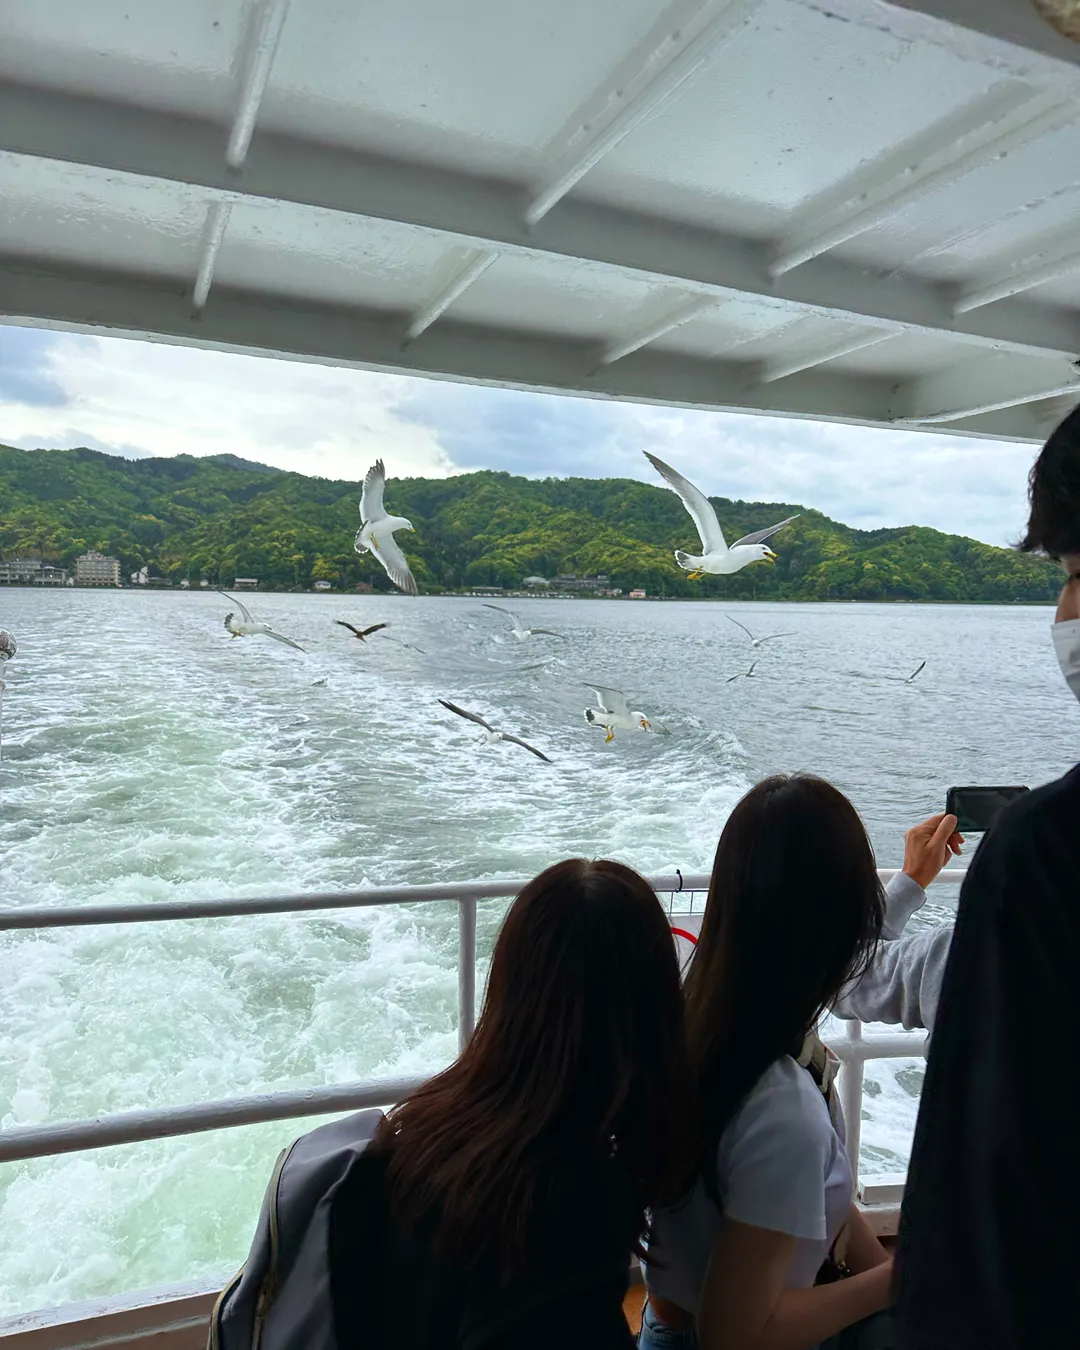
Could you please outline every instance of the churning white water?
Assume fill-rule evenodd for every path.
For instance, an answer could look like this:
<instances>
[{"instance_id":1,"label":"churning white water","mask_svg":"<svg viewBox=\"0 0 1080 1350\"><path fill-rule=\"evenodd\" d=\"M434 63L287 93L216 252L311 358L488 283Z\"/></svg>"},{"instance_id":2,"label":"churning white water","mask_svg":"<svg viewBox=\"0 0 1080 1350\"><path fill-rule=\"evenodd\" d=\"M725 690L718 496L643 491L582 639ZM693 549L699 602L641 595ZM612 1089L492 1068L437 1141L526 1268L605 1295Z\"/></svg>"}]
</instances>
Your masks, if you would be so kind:
<instances>
[{"instance_id":1,"label":"churning white water","mask_svg":"<svg viewBox=\"0 0 1080 1350\"><path fill-rule=\"evenodd\" d=\"M230 641L221 623L229 604L214 593L0 592L0 624L18 635L19 656L6 667L0 791L0 858L3 906L139 901L528 875L570 853L618 857L648 872L707 870L720 827L740 793L770 770L810 768L835 780L863 811L883 866L900 861L903 828L942 806L949 784L1045 782L1075 760L1075 707L1060 681L1050 645L1048 608L730 605L755 632L794 632L756 653L719 604L520 601L525 621L566 635L518 644L501 616L468 599L256 595L252 611L310 649L305 655L261 637ZM4 1127L438 1068L456 1052L456 912L434 906L12 934L0 938L0 1113ZM312 1122L287 1122L0 1167L0 1314L226 1271L243 1257L276 1149ZM863 1169L891 1171L904 1165L920 1079L919 1065L903 1061L868 1065ZM622 688L672 735L618 735L610 746L583 719L588 679ZM439 695L476 710L550 754L551 767L513 746L478 746L468 725L438 707ZM380 622L419 652L376 636L363 648L336 620ZM505 904L481 904L479 946L485 958ZM956 892L940 889L917 922L944 922ZM878 677L907 674L925 657L928 666L912 686ZM724 682L758 656L755 678Z\"/></svg>"}]
</instances>

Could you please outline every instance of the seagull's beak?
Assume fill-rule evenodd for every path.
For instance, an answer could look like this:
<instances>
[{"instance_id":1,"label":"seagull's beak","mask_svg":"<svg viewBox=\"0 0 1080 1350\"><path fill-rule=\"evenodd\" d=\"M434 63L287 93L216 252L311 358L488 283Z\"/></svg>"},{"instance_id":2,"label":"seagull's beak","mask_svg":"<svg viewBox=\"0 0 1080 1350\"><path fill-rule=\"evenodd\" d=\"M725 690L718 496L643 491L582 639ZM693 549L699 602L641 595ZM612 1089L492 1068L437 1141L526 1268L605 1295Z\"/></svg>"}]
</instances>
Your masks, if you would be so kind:
<instances>
[{"instance_id":1,"label":"seagull's beak","mask_svg":"<svg viewBox=\"0 0 1080 1350\"><path fill-rule=\"evenodd\" d=\"M778 557L771 549L767 548L765 550L765 556L766 560L775 565Z\"/></svg>"}]
</instances>

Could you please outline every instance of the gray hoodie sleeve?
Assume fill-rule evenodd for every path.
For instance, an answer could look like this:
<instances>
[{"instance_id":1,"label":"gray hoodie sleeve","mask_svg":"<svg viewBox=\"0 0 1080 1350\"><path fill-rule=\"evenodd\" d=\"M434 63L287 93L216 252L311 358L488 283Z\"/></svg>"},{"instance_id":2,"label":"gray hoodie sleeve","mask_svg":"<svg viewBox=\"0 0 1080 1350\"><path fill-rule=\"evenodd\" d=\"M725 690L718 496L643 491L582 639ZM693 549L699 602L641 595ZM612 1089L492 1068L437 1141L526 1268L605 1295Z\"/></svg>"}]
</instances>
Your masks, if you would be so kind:
<instances>
[{"instance_id":1,"label":"gray hoodie sleeve","mask_svg":"<svg viewBox=\"0 0 1080 1350\"><path fill-rule=\"evenodd\" d=\"M832 1009L833 1015L842 1018L902 1025L905 1029L932 1028L952 936L952 927L925 929L904 937L903 930L910 916L925 901L925 893L917 883L899 872L886 886L886 914L882 942L872 963L864 975L844 989Z\"/></svg>"}]
</instances>

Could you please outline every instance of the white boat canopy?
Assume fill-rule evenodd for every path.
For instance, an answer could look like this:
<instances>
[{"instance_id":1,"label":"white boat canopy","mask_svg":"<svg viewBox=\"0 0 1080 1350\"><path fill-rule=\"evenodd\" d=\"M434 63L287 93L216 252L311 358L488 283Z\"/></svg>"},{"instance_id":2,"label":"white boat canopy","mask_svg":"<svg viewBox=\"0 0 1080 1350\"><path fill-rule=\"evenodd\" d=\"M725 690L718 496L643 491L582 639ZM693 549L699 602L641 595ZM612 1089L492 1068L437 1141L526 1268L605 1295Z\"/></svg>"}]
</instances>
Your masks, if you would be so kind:
<instances>
[{"instance_id":1,"label":"white boat canopy","mask_svg":"<svg viewBox=\"0 0 1080 1350\"><path fill-rule=\"evenodd\" d=\"M1080 44L1080 0L425 0L48 0L6 0L0 10L0 319L16 324L105 333L506 386L678 405L1037 441L1080 390Z\"/></svg>"}]
</instances>

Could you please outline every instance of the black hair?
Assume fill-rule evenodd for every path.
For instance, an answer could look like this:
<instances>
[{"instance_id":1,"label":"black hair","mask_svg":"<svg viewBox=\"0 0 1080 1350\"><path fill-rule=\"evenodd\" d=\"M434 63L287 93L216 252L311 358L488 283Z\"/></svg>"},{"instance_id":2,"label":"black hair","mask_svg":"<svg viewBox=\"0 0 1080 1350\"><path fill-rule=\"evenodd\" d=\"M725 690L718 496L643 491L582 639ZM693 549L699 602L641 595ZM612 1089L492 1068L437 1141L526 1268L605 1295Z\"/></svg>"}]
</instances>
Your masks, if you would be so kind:
<instances>
[{"instance_id":1,"label":"black hair","mask_svg":"<svg viewBox=\"0 0 1080 1350\"><path fill-rule=\"evenodd\" d=\"M1031 470L1029 481L1030 514L1026 533L1018 548L1026 552L1043 552L1056 559L1080 552L1080 405L1060 423L1046 442Z\"/></svg>"}]
</instances>

